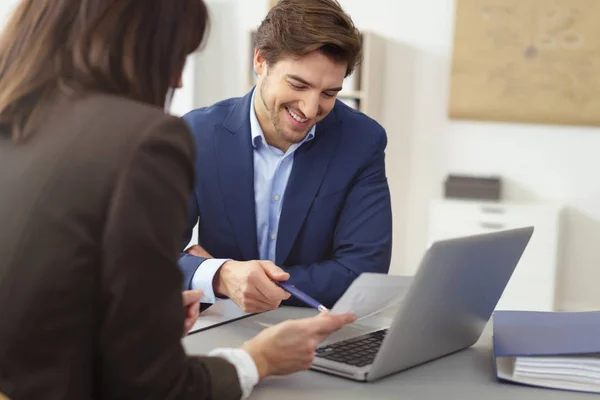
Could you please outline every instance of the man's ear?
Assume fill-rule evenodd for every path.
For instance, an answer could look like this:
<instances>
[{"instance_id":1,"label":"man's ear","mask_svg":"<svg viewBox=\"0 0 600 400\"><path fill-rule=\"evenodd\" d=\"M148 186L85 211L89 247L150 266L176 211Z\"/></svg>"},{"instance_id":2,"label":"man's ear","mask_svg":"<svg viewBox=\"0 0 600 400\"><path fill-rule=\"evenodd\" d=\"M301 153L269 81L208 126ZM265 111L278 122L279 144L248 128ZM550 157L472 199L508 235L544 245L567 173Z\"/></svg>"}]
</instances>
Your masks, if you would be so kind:
<instances>
[{"instance_id":1,"label":"man's ear","mask_svg":"<svg viewBox=\"0 0 600 400\"><path fill-rule=\"evenodd\" d=\"M253 67L256 74L259 75L266 71L266 60L263 58L258 49L255 49L254 52L253 63Z\"/></svg>"}]
</instances>

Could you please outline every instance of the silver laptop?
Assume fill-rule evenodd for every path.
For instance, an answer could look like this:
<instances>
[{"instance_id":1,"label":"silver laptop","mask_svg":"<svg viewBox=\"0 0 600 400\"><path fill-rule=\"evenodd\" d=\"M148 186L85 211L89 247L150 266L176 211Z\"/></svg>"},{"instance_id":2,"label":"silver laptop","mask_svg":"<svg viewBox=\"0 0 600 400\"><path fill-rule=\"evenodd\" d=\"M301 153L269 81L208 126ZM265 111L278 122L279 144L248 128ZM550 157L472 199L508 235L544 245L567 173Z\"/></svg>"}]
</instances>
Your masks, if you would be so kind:
<instances>
[{"instance_id":1,"label":"silver laptop","mask_svg":"<svg viewBox=\"0 0 600 400\"><path fill-rule=\"evenodd\" d=\"M469 347L478 341L533 233L533 226L497 232L434 242L426 252L419 268L404 298L395 312L388 328L360 332L359 336L339 341L326 342L318 348L312 369L360 381L372 381L383 377Z\"/></svg>"}]
</instances>

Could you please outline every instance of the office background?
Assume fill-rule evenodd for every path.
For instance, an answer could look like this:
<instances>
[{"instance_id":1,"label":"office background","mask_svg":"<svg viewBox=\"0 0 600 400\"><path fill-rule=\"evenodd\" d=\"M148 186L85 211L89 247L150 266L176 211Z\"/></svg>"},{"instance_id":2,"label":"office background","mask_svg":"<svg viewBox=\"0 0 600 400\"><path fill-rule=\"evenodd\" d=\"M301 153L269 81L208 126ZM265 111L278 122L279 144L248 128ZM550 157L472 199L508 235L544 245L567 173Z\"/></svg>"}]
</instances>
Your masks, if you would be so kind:
<instances>
[{"instance_id":1,"label":"office background","mask_svg":"<svg viewBox=\"0 0 600 400\"><path fill-rule=\"evenodd\" d=\"M597 175L600 170L600 129L591 127L461 121L448 119L448 104L455 4L453 0L339 0L359 28L373 32L385 39L385 57L377 67L382 75L380 121L388 131L387 167L393 202L394 226L394 245L391 272L397 274L413 274L428 243L431 201L443 197L443 181L449 173L476 175L500 175L503 181L503 200L519 203L559 203L564 207L561 222L555 298L556 308L560 310L600 309L600 291L597 287L600 277L600 180ZM177 93L172 109L173 113L180 115L195 107L207 105L227 97L243 95L248 87L249 32L257 27L267 10L268 0L206 0L212 15L211 31L203 52L191 58L183 77L185 87ZM0 4L0 25L18 0L4 0Z\"/></svg>"}]
</instances>

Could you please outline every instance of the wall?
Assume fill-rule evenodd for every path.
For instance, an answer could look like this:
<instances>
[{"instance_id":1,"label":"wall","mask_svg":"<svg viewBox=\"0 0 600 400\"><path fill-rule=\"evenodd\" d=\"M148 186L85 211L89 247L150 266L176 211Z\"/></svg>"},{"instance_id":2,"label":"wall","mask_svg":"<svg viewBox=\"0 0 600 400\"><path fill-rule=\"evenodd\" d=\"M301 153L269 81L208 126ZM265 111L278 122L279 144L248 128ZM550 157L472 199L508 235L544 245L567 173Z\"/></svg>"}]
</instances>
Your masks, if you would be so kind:
<instances>
[{"instance_id":1,"label":"wall","mask_svg":"<svg viewBox=\"0 0 600 400\"><path fill-rule=\"evenodd\" d=\"M4 24L10 13L19 2L19 0L2 0L0 3L0 27L1 29L4 25Z\"/></svg>"},{"instance_id":2,"label":"wall","mask_svg":"<svg viewBox=\"0 0 600 400\"><path fill-rule=\"evenodd\" d=\"M392 269L393 273L410 273L414 271L426 245L428 204L430 199L441 195L442 182L447 173L498 174L504 178L505 199L515 201L558 201L565 205L562 254L557 295L559 309L581 309L600 308L600 291L596 289L596 282L600 281L600 253L597 244L600 240L600 180L596 176L600 170L600 158L595 154L600 147L600 130L596 128L449 121L446 112L449 89L449 75L454 17L454 0L421 0L417 2L405 0L339 0L359 28L371 30L386 37L390 43L387 63L381 68L388 82L382 123L387 128L390 141L387 154L388 174L394 200L395 245ZM215 14L213 43L197 59L203 69L196 82L196 97L199 105L205 105L224 97L241 95L245 88L246 66L247 32L258 25L266 12L266 0L208 0L209 5Z\"/></svg>"},{"instance_id":3,"label":"wall","mask_svg":"<svg viewBox=\"0 0 600 400\"><path fill-rule=\"evenodd\" d=\"M182 116L193 108L196 101L196 97L194 88L196 80L195 78L196 60L196 55L194 54L189 56L182 75L183 88L176 90L169 108L170 113L177 116Z\"/></svg>"}]
</instances>

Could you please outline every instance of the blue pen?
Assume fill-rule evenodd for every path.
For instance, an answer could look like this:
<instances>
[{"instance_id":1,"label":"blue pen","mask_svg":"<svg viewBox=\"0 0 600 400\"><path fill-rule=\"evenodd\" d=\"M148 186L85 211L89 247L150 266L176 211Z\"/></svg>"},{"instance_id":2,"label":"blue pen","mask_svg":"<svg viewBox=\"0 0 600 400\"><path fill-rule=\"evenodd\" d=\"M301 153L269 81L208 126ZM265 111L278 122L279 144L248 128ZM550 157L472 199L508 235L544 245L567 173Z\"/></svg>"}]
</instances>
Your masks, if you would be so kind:
<instances>
[{"instance_id":1,"label":"blue pen","mask_svg":"<svg viewBox=\"0 0 600 400\"><path fill-rule=\"evenodd\" d=\"M328 309L323 305L319 303L319 302L300 290L293 285L286 282L274 282L280 287L308 305L316 309L321 312L324 311L328 311Z\"/></svg>"}]
</instances>

